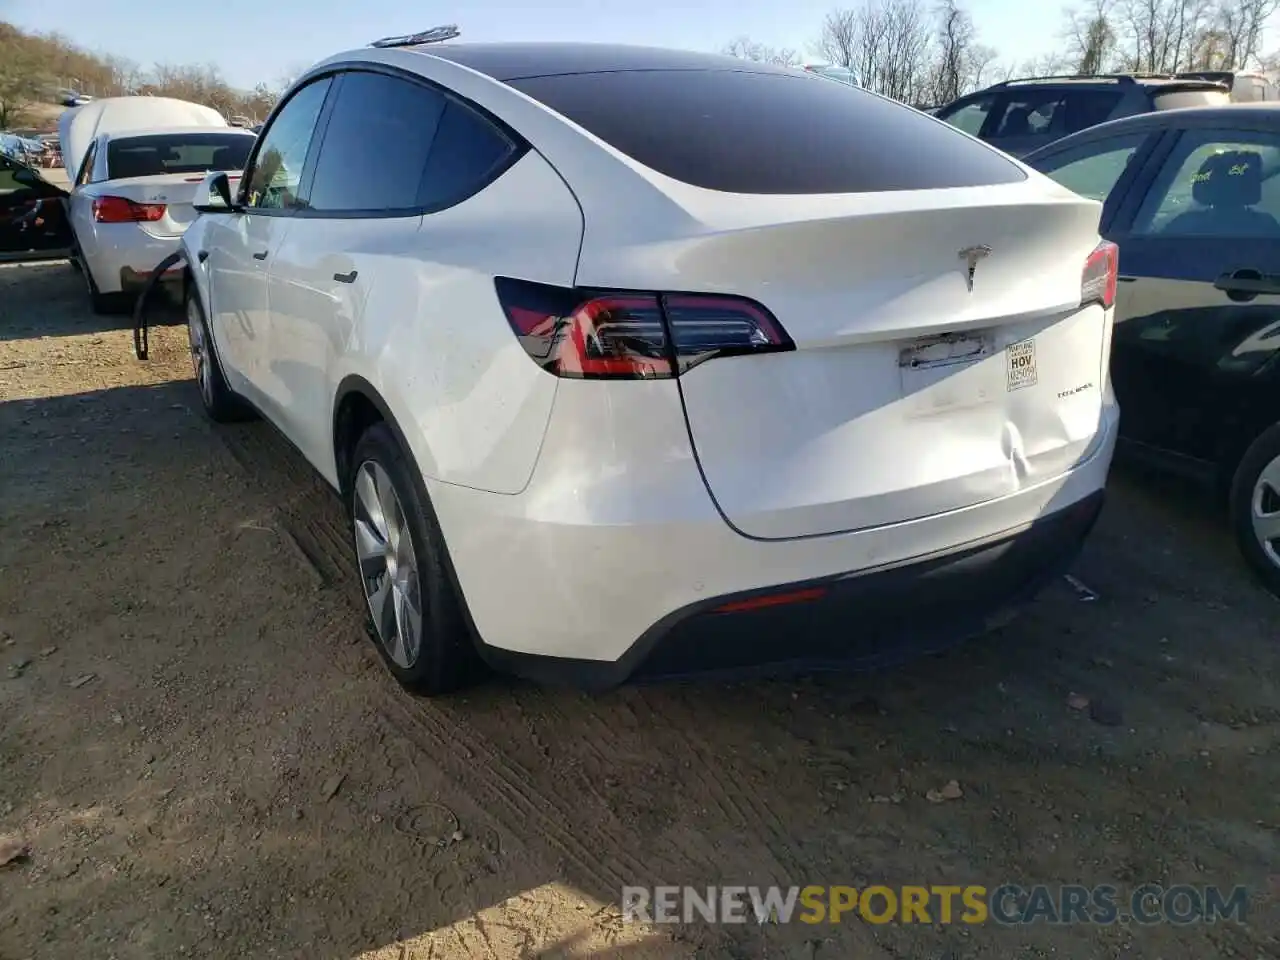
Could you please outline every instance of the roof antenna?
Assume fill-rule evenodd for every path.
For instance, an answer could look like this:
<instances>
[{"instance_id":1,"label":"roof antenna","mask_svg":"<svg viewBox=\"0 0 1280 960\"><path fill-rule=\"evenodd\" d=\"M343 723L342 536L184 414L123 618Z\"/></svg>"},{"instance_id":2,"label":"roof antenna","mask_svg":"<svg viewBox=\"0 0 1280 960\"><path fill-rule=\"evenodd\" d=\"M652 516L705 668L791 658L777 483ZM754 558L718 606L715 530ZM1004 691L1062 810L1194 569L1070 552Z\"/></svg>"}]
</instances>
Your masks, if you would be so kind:
<instances>
[{"instance_id":1,"label":"roof antenna","mask_svg":"<svg viewBox=\"0 0 1280 960\"><path fill-rule=\"evenodd\" d=\"M454 39L461 35L457 25L451 24L432 28L421 32L407 35L388 37L373 41L370 46L376 48L392 48L442 42Z\"/></svg>"}]
</instances>

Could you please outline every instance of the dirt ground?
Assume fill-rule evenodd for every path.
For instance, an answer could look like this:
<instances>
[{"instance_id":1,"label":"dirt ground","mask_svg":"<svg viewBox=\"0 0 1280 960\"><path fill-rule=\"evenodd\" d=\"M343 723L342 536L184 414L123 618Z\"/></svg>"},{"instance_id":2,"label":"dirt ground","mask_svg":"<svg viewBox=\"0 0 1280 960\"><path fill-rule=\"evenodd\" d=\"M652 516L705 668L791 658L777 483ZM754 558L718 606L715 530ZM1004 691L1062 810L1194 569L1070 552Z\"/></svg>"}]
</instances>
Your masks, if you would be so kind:
<instances>
[{"instance_id":1,"label":"dirt ground","mask_svg":"<svg viewBox=\"0 0 1280 960\"><path fill-rule=\"evenodd\" d=\"M461 697L431 702L401 693L362 634L339 503L266 425L214 428L201 416L180 326L153 331L153 360L134 360L127 328L89 315L77 276L63 262L0 269L0 832L22 837L30 854L0 869L0 958L289 957L383 960L432 957L1113 958L1280 957L1280 605L1253 585L1212 513L1179 489L1121 474L1075 576L1101 596L1090 602L1064 580L1001 633L886 674L782 682L631 687L600 698L497 679ZM1251 887L1249 922L1184 927L937 925L623 925L617 906L623 884L1115 884L1124 889L1146 882ZM954 778L964 796L936 804L925 797Z\"/></svg>"}]
</instances>

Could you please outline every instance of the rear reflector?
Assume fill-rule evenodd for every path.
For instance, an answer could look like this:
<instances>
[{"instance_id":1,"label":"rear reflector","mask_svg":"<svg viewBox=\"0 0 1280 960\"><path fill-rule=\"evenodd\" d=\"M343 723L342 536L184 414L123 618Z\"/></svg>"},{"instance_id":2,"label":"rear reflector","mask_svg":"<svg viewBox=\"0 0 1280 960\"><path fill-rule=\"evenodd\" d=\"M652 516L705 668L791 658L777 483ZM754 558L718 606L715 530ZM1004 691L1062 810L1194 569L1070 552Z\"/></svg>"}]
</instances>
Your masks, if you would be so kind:
<instances>
[{"instance_id":1,"label":"rear reflector","mask_svg":"<svg viewBox=\"0 0 1280 960\"><path fill-rule=\"evenodd\" d=\"M103 196L93 200L93 214L95 222L106 223L155 222L165 216L166 204L156 204L138 203L126 198L113 196Z\"/></svg>"},{"instance_id":2,"label":"rear reflector","mask_svg":"<svg viewBox=\"0 0 1280 960\"><path fill-rule=\"evenodd\" d=\"M797 603L810 602L822 599L826 593L826 588L809 588L782 593L770 594L724 604L713 609L714 613L731 613L744 612Z\"/></svg>"},{"instance_id":3,"label":"rear reflector","mask_svg":"<svg viewBox=\"0 0 1280 960\"><path fill-rule=\"evenodd\" d=\"M1119 249L1116 244L1108 241L1102 241L1087 258L1082 275L1081 302L1082 307L1097 303L1105 308L1109 308L1114 304L1118 282L1118 265Z\"/></svg>"},{"instance_id":4,"label":"rear reflector","mask_svg":"<svg viewBox=\"0 0 1280 960\"><path fill-rule=\"evenodd\" d=\"M587 379L649 379L674 377L711 357L794 350L793 342L764 307L748 299L724 295L650 293L564 288L500 277L496 279L497 294L511 326L530 357L546 370L560 377Z\"/></svg>"}]
</instances>

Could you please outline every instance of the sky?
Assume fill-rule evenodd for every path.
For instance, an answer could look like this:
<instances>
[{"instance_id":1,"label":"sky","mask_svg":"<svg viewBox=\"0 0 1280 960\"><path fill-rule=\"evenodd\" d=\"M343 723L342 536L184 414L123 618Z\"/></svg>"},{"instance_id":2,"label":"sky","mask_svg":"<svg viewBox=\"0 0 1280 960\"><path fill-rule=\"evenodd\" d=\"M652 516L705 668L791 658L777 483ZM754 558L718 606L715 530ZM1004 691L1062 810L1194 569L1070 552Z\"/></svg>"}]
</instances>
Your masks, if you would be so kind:
<instances>
[{"instance_id":1,"label":"sky","mask_svg":"<svg viewBox=\"0 0 1280 960\"><path fill-rule=\"evenodd\" d=\"M408 33L446 23L458 23L464 41L561 40L621 42L715 51L742 34L764 44L796 48L807 62L822 62L812 48L826 13L835 7L854 7L859 0L623 0L471 0L462 3L422 4L396 0L220 0L198 5L167 0L0 0L0 18L27 30L58 31L86 48L127 57L149 68L154 63L217 63L229 83L246 89L261 81L274 85L324 57L390 35ZM1058 48L1063 4L1057 0L967 0L982 43L995 47L1002 60L1022 63ZM1280 30L1271 29L1264 49L1271 49Z\"/></svg>"}]
</instances>

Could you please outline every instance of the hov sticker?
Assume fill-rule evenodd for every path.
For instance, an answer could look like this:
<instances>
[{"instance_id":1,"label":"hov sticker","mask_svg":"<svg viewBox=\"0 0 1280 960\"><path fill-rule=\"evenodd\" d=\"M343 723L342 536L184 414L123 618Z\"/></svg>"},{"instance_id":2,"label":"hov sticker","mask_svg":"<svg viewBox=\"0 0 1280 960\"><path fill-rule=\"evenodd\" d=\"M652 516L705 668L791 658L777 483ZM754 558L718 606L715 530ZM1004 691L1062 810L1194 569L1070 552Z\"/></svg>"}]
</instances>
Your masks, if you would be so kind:
<instances>
[{"instance_id":1,"label":"hov sticker","mask_svg":"<svg viewBox=\"0 0 1280 960\"><path fill-rule=\"evenodd\" d=\"M1007 390L1012 391L1034 385L1037 381L1037 371L1034 339L1029 339L1017 343L1011 344L1006 348Z\"/></svg>"}]
</instances>

